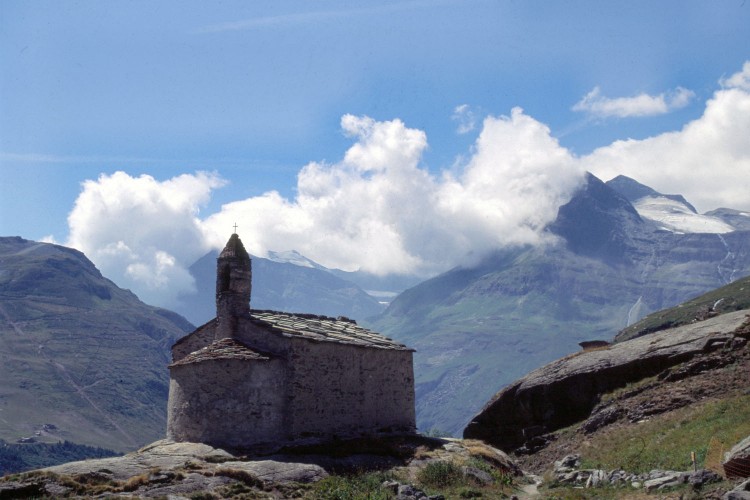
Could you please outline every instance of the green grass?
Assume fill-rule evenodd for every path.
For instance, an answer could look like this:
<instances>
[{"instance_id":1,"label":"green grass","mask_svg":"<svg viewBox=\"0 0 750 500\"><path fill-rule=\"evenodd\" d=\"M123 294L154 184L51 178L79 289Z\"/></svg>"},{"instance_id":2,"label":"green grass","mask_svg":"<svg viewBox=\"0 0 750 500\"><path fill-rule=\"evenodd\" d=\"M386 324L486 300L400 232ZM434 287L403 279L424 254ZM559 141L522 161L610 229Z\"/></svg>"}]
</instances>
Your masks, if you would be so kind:
<instances>
[{"instance_id":1,"label":"green grass","mask_svg":"<svg viewBox=\"0 0 750 500\"><path fill-rule=\"evenodd\" d=\"M437 460L429 462L417 472L415 479L402 472L373 472L348 475L332 475L310 486L305 493L304 498L318 500L384 500L396 497L392 492L382 487L383 482L394 480L402 484L412 484L429 495L441 494L448 499L473 498L495 499L508 498L514 493L513 477L482 458L474 456L465 461L461 460L457 462L444 460ZM462 464L487 472L493 479L492 484L484 485L479 484L463 475Z\"/></svg>"},{"instance_id":2,"label":"green grass","mask_svg":"<svg viewBox=\"0 0 750 500\"><path fill-rule=\"evenodd\" d=\"M419 483L429 488L443 488L453 486L457 484L463 480L463 475L460 467L452 462L440 460L428 463L419 473L417 477Z\"/></svg>"},{"instance_id":3,"label":"green grass","mask_svg":"<svg viewBox=\"0 0 750 500\"><path fill-rule=\"evenodd\" d=\"M690 455L692 451L696 451L698 467L703 466L712 437L723 443L733 444L750 434L750 396L739 396L716 402L712 402L681 409L637 425L613 429L591 439L590 445L582 450L583 468L599 468L607 470L621 468L634 473L648 472L653 469L688 470L692 466Z\"/></svg>"},{"instance_id":4,"label":"green grass","mask_svg":"<svg viewBox=\"0 0 750 500\"><path fill-rule=\"evenodd\" d=\"M388 491L380 487L384 481L391 479L390 475L383 473L377 472L346 476L333 475L323 479L315 484L305 498L317 500L385 500L392 497Z\"/></svg>"}]
</instances>

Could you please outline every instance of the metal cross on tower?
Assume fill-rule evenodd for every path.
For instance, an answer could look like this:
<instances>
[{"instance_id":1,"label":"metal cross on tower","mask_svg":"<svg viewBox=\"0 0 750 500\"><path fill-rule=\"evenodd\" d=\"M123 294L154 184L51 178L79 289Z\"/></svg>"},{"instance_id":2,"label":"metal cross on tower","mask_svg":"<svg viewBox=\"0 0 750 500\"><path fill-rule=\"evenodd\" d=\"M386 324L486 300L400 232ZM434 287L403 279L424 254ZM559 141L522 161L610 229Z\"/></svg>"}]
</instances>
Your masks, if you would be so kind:
<instances>
[{"instance_id":1,"label":"metal cross on tower","mask_svg":"<svg viewBox=\"0 0 750 500\"><path fill-rule=\"evenodd\" d=\"M236 223L235 223L233 227L234 227L234 232L236 235L237 231L237 227L238 227Z\"/></svg>"}]
</instances>

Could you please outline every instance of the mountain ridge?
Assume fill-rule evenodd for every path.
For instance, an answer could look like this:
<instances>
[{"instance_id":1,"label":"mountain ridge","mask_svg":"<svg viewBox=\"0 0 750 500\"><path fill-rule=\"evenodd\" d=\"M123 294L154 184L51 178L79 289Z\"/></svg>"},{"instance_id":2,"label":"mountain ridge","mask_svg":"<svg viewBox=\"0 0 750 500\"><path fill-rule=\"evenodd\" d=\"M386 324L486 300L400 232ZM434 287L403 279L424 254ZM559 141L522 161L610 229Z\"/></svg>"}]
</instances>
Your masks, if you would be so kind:
<instances>
[{"instance_id":1,"label":"mountain ridge","mask_svg":"<svg viewBox=\"0 0 750 500\"><path fill-rule=\"evenodd\" d=\"M43 442L71 441L76 443L124 451L135 448L162 434L166 413L169 349L175 340L194 328L188 321L173 312L143 304L132 292L120 288L104 277L80 251L57 245L29 241L19 237L0 237L0 400L0 438L13 442L21 438Z\"/></svg>"}]
</instances>

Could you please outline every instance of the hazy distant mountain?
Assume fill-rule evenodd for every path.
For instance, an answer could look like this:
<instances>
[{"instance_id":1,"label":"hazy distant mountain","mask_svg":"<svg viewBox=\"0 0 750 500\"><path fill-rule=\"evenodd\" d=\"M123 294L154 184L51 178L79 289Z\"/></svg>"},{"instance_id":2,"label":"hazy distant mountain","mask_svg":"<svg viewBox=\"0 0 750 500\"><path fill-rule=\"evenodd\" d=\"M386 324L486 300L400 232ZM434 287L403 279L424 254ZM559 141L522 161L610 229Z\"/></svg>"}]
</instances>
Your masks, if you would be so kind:
<instances>
[{"instance_id":1,"label":"hazy distant mountain","mask_svg":"<svg viewBox=\"0 0 750 500\"><path fill-rule=\"evenodd\" d=\"M269 251L268 259L275 262L292 264L302 267L313 268L327 272L362 289L369 295L374 298L383 306L403 291L421 282L424 278L413 275L388 274L381 276L363 271L345 271L338 269L329 269L303 256L295 251L279 252ZM358 316L354 315L350 317L356 318Z\"/></svg>"},{"instance_id":2,"label":"hazy distant mountain","mask_svg":"<svg viewBox=\"0 0 750 500\"><path fill-rule=\"evenodd\" d=\"M255 309L266 309L290 312L312 313L335 317L344 316L358 320L381 313L385 306L352 282L339 277L331 271L296 252L275 253L271 251L269 259L252 257L253 280L252 285L251 307ZM190 271L196 281L197 293L181 295L181 303L173 309L196 324L201 324L215 317L216 260L219 252L211 251L191 266Z\"/></svg>"},{"instance_id":3,"label":"hazy distant mountain","mask_svg":"<svg viewBox=\"0 0 750 500\"><path fill-rule=\"evenodd\" d=\"M23 437L44 442L69 441L123 451L135 449L164 435L168 386L167 364L170 360L170 348L175 340L193 329L192 325L175 313L143 304L135 295L107 280L81 252L61 246L30 241L15 237L2 237L0 241L0 438L12 443Z\"/></svg>"},{"instance_id":4,"label":"hazy distant mountain","mask_svg":"<svg viewBox=\"0 0 750 500\"><path fill-rule=\"evenodd\" d=\"M437 428L457 433L483 404L502 387L535 368L578 349L578 341L612 338L618 331L651 312L671 306L750 274L750 232L688 233L665 230L663 222L644 217L629 200L635 189L622 194L590 174L586 184L559 212L549 231L559 237L558 244L541 247L512 248L495 252L472 268L456 268L405 291L369 326L416 348L415 361L418 426L422 429ZM652 190L621 179L614 186L637 188L652 197L662 196ZM689 207L680 196L668 198Z\"/></svg>"}]
</instances>

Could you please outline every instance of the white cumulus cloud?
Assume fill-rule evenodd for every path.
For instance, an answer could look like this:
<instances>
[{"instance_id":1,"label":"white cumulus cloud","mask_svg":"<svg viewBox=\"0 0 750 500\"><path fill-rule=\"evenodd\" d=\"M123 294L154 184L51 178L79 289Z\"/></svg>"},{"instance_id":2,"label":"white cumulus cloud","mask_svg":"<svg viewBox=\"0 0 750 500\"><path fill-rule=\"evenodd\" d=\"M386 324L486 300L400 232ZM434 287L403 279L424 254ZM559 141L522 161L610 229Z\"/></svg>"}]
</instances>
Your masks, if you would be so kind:
<instances>
[{"instance_id":1,"label":"white cumulus cloud","mask_svg":"<svg viewBox=\"0 0 750 500\"><path fill-rule=\"evenodd\" d=\"M558 207L568 201L576 189L582 182L584 173L571 154L552 137L549 128L526 114L519 108L513 108L510 117L486 117L473 154L460 175L445 174L438 191L437 206L440 214L451 222L451 234L445 236L455 244L461 242L455 257L472 249L483 251L509 244L538 243L542 241L544 227L556 217Z\"/></svg>"},{"instance_id":2,"label":"white cumulus cloud","mask_svg":"<svg viewBox=\"0 0 750 500\"><path fill-rule=\"evenodd\" d=\"M133 289L145 302L166 306L173 304L179 292L194 287L193 279L185 268L208 250L198 217L199 207L207 202L211 191L225 183L215 174L201 172L194 175L183 175L160 182L148 175L133 177L123 172L117 172L111 175L102 175L96 180L88 180L83 183L82 190L68 218L69 236L66 244L84 252L104 274L123 287Z\"/></svg>"},{"instance_id":3,"label":"white cumulus cloud","mask_svg":"<svg viewBox=\"0 0 750 500\"><path fill-rule=\"evenodd\" d=\"M722 206L745 210L750 210L750 146L750 71L750 64L746 63L741 71L721 81L722 86L707 103L703 115L687 124L680 130L663 134L642 140L622 140L596 150L582 160L584 167L605 180L620 174L629 176L662 192L683 194L701 212Z\"/></svg>"},{"instance_id":4,"label":"white cumulus cloud","mask_svg":"<svg viewBox=\"0 0 750 500\"><path fill-rule=\"evenodd\" d=\"M470 253L480 253L509 244L539 243L543 239L542 230L556 215L557 207L569 199L583 178L583 173L570 154L553 139L548 128L516 108L509 117L490 117L485 120L473 154L459 172L433 176L420 163L428 142L424 132L406 127L400 120L378 122L368 117L344 116L340 122L344 132L356 140L337 164L311 162L298 173L297 199L287 201L275 192L225 205L220 212L209 217L204 224L213 244L220 245L226 238L226 228L235 219L241 225L243 238L251 252L262 255L269 250L295 250L329 267L360 269L378 274L397 273L430 274L458 264Z\"/></svg>"},{"instance_id":5,"label":"white cumulus cloud","mask_svg":"<svg viewBox=\"0 0 750 500\"><path fill-rule=\"evenodd\" d=\"M599 87L595 87L592 91L587 94L577 103L573 106L571 110L585 112L593 116L602 118L613 117L632 117L651 116L665 114L688 105L695 96L694 92L684 88L679 87L672 91L654 96L643 93L632 97L609 98L602 95Z\"/></svg>"},{"instance_id":6,"label":"white cumulus cloud","mask_svg":"<svg viewBox=\"0 0 750 500\"><path fill-rule=\"evenodd\" d=\"M720 80L720 83L723 88L744 90L746 92L750 92L750 61L746 61L743 65L742 70L727 78Z\"/></svg>"}]
</instances>

